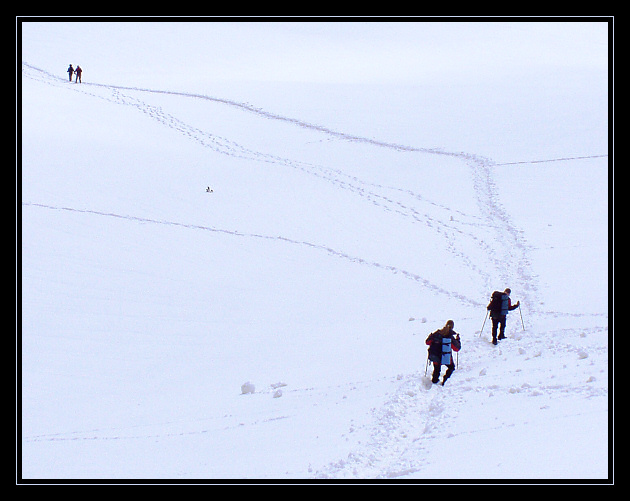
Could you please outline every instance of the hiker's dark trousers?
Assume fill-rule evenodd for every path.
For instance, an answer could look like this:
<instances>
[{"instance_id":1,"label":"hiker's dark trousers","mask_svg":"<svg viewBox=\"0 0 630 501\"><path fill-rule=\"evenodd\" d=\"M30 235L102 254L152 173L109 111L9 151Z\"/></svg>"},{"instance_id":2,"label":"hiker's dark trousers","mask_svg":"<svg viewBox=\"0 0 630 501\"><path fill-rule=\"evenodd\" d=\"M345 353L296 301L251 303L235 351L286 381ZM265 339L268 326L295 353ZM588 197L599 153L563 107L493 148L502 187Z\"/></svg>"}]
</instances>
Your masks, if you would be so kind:
<instances>
[{"instance_id":1,"label":"hiker's dark trousers","mask_svg":"<svg viewBox=\"0 0 630 501\"><path fill-rule=\"evenodd\" d=\"M492 318L492 336L493 340L497 340L497 327L499 327L499 339L503 339L504 335L506 323L506 316L501 316L496 318Z\"/></svg>"},{"instance_id":2,"label":"hiker's dark trousers","mask_svg":"<svg viewBox=\"0 0 630 501\"><path fill-rule=\"evenodd\" d=\"M438 383L441 369L441 364L433 362L434 367L432 377L432 383ZM444 382L449 378L455 369L455 365L452 361L451 364L447 365L447 369L443 379Z\"/></svg>"}]
</instances>

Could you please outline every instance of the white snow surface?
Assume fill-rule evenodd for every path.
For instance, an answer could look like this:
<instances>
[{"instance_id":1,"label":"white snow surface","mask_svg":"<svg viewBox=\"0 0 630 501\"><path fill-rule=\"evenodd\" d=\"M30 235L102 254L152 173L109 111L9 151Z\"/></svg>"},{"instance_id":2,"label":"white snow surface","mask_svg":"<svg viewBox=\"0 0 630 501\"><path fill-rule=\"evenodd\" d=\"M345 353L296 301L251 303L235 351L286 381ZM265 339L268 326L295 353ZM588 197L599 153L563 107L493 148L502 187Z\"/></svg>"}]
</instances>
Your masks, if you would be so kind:
<instances>
[{"instance_id":1,"label":"white snow surface","mask_svg":"<svg viewBox=\"0 0 630 501\"><path fill-rule=\"evenodd\" d=\"M26 22L21 25L20 132L17 197L21 306L18 312L18 475L22 480L333 481L606 481L612 479L609 306L609 166L608 26L605 22L533 23L108 23ZM443 387L425 378L426 336L452 318L462 341L457 370ZM521 307L508 315L507 339L493 347L485 309L492 291L509 287ZM67 64L83 67L82 84L68 83Z\"/></svg>"}]
</instances>

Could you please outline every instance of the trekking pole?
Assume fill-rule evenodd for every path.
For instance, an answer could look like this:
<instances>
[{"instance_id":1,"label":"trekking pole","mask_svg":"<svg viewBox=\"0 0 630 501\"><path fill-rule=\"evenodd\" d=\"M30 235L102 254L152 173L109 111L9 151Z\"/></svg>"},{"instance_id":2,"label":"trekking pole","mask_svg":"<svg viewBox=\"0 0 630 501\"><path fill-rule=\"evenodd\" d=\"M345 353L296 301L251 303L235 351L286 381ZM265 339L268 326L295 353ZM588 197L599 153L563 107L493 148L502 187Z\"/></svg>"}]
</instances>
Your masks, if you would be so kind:
<instances>
[{"instance_id":1,"label":"trekking pole","mask_svg":"<svg viewBox=\"0 0 630 501\"><path fill-rule=\"evenodd\" d=\"M520 303L519 304L519 311L521 319L523 331L525 331L524 325L523 318L521 310Z\"/></svg>"},{"instance_id":2,"label":"trekking pole","mask_svg":"<svg viewBox=\"0 0 630 501\"><path fill-rule=\"evenodd\" d=\"M427 355L427 360L425 366L425 371L424 375L426 376L427 370L428 368L429 358Z\"/></svg>"},{"instance_id":3,"label":"trekking pole","mask_svg":"<svg viewBox=\"0 0 630 501\"><path fill-rule=\"evenodd\" d=\"M480 332L479 336L480 338L483 331L484 326L485 328L485 324L487 320L489 314L489 310L486 315L483 323L482 328ZM520 306L519 307L520 309Z\"/></svg>"}]
</instances>

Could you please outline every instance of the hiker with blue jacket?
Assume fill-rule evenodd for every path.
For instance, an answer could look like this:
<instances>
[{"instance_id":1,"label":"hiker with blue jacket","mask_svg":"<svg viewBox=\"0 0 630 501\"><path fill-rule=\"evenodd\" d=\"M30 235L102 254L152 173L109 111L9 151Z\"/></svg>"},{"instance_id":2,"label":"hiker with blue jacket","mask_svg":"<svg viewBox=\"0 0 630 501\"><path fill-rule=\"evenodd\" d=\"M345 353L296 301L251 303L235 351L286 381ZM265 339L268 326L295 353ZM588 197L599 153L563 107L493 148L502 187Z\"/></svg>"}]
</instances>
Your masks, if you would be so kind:
<instances>
[{"instance_id":1,"label":"hiker with blue jacket","mask_svg":"<svg viewBox=\"0 0 630 501\"><path fill-rule=\"evenodd\" d=\"M442 382L442 386L452 374L455 369L452 352L458 352L461 348L460 335L453 330L454 324L453 320L448 320L443 328L431 333L426 340L426 344L429 346L428 351L428 355L429 361L433 362L434 367L432 377L432 381L434 384L438 383L442 364L446 365L447 369Z\"/></svg>"},{"instance_id":2,"label":"hiker with blue jacket","mask_svg":"<svg viewBox=\"0 0 630 501\"><path fill-rule=\"evenodd\" d=\"M501 340L506 338L505 335L506 319L508 312L520 307L520 300L514 305L512 305L510 297L511 290L507 287L504 292L494 291L487 309L490 313L490 316L492 320L492 343L497 346L497 340ZM497 328L499 336L497 336Z\"/></svg>"}]
</instances>

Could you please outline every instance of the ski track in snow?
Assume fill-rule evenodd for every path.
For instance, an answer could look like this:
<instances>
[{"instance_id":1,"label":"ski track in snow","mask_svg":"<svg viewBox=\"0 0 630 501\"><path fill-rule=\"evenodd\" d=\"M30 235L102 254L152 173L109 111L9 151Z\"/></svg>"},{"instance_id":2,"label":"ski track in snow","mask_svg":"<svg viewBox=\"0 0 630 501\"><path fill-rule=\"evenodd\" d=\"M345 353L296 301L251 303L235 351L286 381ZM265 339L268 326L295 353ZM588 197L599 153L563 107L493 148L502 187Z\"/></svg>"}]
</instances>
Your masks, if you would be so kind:
<instances>
[{"instance_id":1,"label":"ski track in snow","mask_svg":"<svg viewBox=\"0 0 630 501\"><path fill-rule=\"evenodd\" d=\"M150 118L216 153L224 155L293 168L331 183L336 188L347 191L388 212L431 228L445 239L448 251L479 276L480 290L488 291L496 281L521 284L520 300L530 306L530 314L557 317L582 315L538 310L535 299L538 289L536 278L531 269L528 246L521 230L517 228L501 205L493 177L493 167L500 165L475 154L401 145L339 132L328 128L272 113L248 104L196 94L91 83L68 86L67 80L22 62L22 72L25 77L50 85L54 85L136 109ZM439 155L461 160L469 167L479 211L485 218L456 211L404 188L369 183L339 170L257 151L195 127L131 94L166 94L184 99L197 99L232 107L268 120L276 120L314 131L338 140L364 143L374 147L426 155ZM487 357L486 340L474 337L465 348L469 361L445 387L434 386L421 372L399 376L391 383L395 389L382 405L371 410L371 421L360 430L351 429L350 433L361 431L367 439L354 446L348 456L319 467L311 474L315 478L396 478L422 471L426 465L432 437L449 438L448 429L466 402L467 395L477 392L501 392L520 398L579 392L586 398L606 396L607 390L581 382L524 382L519 386L507 386L478 381L485 373L473 374L470 367L479 367ZM136 222L169 225L245 238L266 239L326 252L332 256L397 274L417 282L434 293L444 295L476 308L484 308L485 304L454 291L446 290L413 272L351 255L323 244L283 237L233 231L207 226L98 211L87 208L62 207L28 200L22 206L123 219ZM202 434L219 428L243 426L226 416L200 420L205 423L162 423L155 434L149 429L117 429L80 431L26 437L25 441L109 440L136 439ZM501 348L519 361L510 373L517 373L523 364L534 363L539 357L552 356L556 351L575 352L576 358L595 356L606 357L606 353L582 353L577 342L556 341L548 349L550 355L539 353L533 340L528 343L505 345ZM495 273L491 275L455 246L453 234L467 239L487 255ZM569 329L559 339L600 334L606 328ZM444 213L444 219L438 219L423 209L427 204ZM493 355L498 364L505 355L496 350ZM295 389L290 391L313 393L315 389ZM280 415L269 419L290 419L290 415ZM487 238L477 236L482 228ZM449 219L448 215L457 215L458 220ZM495 427L515 425L498 423ZM593 374L588 381L596 381ZM459 432L474 433L482 430Z\"/></svg>"},{"instance_id":2,"label":"ski track in snow","mask_svg":"<svg viewBox=\"0 0 630 501\"><path fill-rule=\"evenodd\" d=\"M427 289L439 294L446 295L459 300L463 303L478 307L482 306L482 304L467 297L444 289L432 283L418 275L396 267L368 261L361 258L347 254L326 246L304 241L299 241L279 236L273 236L220 229L213 227L146 218L134 216L83 209L53 206L35 203L25 202L21 205L41 208L116 218L139 222L174 226L219 233L235 236L279 241L295 245L299 245L326 252L330 255L356 263L386 270L422 284Z\"/></svg>"}]
</instances>

